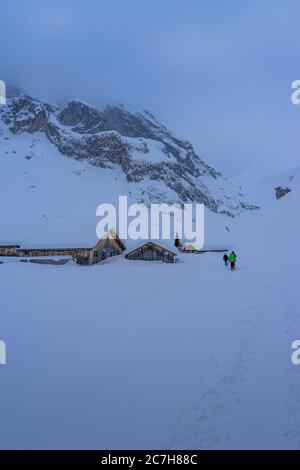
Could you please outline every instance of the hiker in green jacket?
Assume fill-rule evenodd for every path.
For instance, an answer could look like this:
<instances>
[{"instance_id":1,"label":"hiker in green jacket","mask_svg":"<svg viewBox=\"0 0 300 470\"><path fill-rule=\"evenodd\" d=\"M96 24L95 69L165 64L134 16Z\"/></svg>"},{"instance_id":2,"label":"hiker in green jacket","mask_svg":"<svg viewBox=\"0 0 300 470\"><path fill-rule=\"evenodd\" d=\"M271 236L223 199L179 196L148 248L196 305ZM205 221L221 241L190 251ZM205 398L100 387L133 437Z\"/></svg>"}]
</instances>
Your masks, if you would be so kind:
<instances>
[{"instance_id":1,"label":"hiker in green jacket","mask_svg":"<svg viewBox=\"0 0 300 470\"><path fill-rule=\"evenodd\" d=\"M235 268L236 259L237 257L234 251L232 251L229 256L229 259L231 271L233 271Z\"/></svg>"}]
</instances>

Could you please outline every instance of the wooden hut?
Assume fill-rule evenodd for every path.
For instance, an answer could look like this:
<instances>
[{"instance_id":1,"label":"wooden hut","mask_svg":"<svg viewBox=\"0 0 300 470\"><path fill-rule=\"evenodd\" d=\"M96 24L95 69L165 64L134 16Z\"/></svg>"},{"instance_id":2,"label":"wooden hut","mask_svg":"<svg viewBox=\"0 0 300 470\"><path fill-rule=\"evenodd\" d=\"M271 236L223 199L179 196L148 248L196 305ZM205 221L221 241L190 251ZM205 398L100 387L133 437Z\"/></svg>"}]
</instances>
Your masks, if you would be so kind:
<instances>
[{"instance_id":1,"label":"wooden hut","mask_svg":"<svg viewBox=\"0 0 300 470\"><path fill-rule=\"evenodd\" d=\"M124 244L114 232L110 231L107 235L100 239L94 247L87 249L83 250L79 250L75 253L73 257L78 264L87 264L89 265L98 263L103 260L110 257L121 254L122 252L126 250L126 246Z\"/></svg>"},{"instance_id":2,"label":"wooden hut","mask_svg":"<svg viewBox=\"0 0 300 470\"><path fill-rule=\"evenodd\" d=\"M174 263L177 255L173 252L166 248L152 241L150 241L139 246L125 255L126 258L130 260L158 261L162 261L168 263Z\"/></svg>"},{"instance_id":3,"label":"wooden hut","mask_svg":"<svg viewBox=\"0 0 300 470\"><path fill-rule=\"evenodd\" d=\"M199 250L191 244L186 244L182 249L183 252L188 253L199 253L202 251L200 250Z\"/></svg>"},{"instance_id":4,"label":"wooden hut","mask_svg":"<svg viewBox=\"0 0 300 470\"><path fill-rule=\"evenodd\" d=\"M99 240L95 246L86 248L78 248L74 247L64 248L22 248L18 245L0 245L0 256L34 257L65 256L71 256L78 264L85 265L90 265L95 264L109 257L121 254L126 248L124 244L112 230L109 233Z\"/></svg>"},{"instance_id":5,"label":"wooden hut","mask_svg":"<svg viewBox=\"0 0 300 470\"><path fill-rule=\"evenodd\" d=\"M193 245L191 244L187 244L183 247L182 252L187 253L192 253L196 254L205 253L221 253L226 252L229 250L226 248L216 248L212 247L212 248L207 247L207 248L198 249Z\"/></svg>"},{"instance_id":6,"label":"wooden hut","mask_svg":"<svg viewBox=\"0 0 300 470\"><path fill-rule=\"evenodd\" d=\"M17 256L18 249L21 247L18 245L14 245L10 244L12 245L0 245L0 256Z\"/></svg>"}]
</instances>

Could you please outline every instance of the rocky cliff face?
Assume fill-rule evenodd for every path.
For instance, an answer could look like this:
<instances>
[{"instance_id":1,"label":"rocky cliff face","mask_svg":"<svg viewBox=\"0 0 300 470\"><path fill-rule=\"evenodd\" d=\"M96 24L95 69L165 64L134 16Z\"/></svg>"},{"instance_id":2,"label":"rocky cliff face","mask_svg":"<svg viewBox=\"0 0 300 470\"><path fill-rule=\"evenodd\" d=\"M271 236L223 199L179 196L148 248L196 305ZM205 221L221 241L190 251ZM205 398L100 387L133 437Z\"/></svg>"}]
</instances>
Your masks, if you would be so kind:
<instances>
[{"instance_id":1,"label":"rocky cliff face","mask_svg":"<svg viewBox=\"0 0 300 470\"><path fill-rule=\"evenodd\" d=\"M9 98L7 107L0 108L0 117L9 128L12 134L43 132L52 144L65 156L78 160L87 160L91 165L101 168L108 168L122 171L125 175L130 188L130 193L134 193L137 201L143 202L196 202L203 203L212 211L233 216L243 211L256 209L258 207L244 202L240 188L236 187L198 156L189 142L177 138L148 112L133 112L122 106L108 106L100 111L78 101L72 101L63 109L25 95Z\"/></svg>"}]
</instances>

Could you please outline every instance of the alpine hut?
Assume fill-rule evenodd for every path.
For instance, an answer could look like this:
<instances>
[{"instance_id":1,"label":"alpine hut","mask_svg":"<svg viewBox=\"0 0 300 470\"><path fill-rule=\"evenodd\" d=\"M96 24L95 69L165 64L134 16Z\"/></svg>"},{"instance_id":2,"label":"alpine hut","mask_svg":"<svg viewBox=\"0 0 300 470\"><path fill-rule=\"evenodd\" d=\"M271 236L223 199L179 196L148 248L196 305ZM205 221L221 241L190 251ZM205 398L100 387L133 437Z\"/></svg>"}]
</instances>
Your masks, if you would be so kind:
<instances>
[{"instance_id":1,"label":"alpine hut","mask_svg":"<svg viewBox=\"0 0 300 470\"><path fill-rule=\"evenodd\" d=\"M175 263L177 255L172 251L164 246L151 240L139 245L125 255L126 259L131 260L156 261L161 261L167 263Z\"/></svg>"},{"instance_id":2,"label":"alpine hut","mask_svg":"<svg viewBox=\"0 0 300 470\"><path fill-rule=\"evenodd\" d=\"M64 248L60 247L56 248L23 248L18 245L0 245L0 256L14 256L23 258L26 257L46 257L53 256L51 257L69 256L73 258L73 260L82 265L93 265L109 257L121 254L126 248L124 244L113 230L110 230L107 235L103 236L93 247L68 247Z\"/></svg>"}]
</instances>

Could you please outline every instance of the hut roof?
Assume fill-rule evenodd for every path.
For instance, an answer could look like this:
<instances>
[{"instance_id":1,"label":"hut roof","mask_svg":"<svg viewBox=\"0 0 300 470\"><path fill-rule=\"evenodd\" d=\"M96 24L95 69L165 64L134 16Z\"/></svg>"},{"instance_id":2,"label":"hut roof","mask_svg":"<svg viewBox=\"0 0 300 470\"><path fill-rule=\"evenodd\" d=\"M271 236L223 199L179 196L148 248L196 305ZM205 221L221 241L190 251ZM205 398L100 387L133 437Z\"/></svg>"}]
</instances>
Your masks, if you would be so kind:
<instances>
[{"instance_id":1,"label":"hut roof","mask_svg":"<svg viewBox=\"0 0 300 470\"><path fill-rule=\"evenodd\" d=\"M159 251L162 251L167 253L171 255L172 256L177 256L177 254L173 251L166 247L166 244L161 244L160 240L140 240L136 242L135 247L125 254L127 256L138 250L143 247L147 246L147 245L156 247Z\"/></svg>"},{"instance_id":2,"label":"hut roof","mask_svg":"<svg viewBox=\"0 0 300 470\"><path fill-rule=\"evenodd\" d=\"M108 238L109 238L115 241L121 248L124 252L126 249L126 247L122 240L118 237L117 233L112 229L110 229L109 232L100 239L98 241L96 245L94 246L96 246L102 241L100 240L104 240Z\"/></svg>"},{"instance_id":3,"label":"hut roof","mask_svg":"<svg viewBox=\"0 0 300 470\"><path fill-rule=\"evenodd\" d=\"M20 246L21 245L15 244L1 244L0 242L0 247L3 248L19 248Z\"/></svg>"},{"instance_id":4,"label":"hut roof","mask_svg":"<svg viewBox=\"0 0 300 470\"><path fill-rule=\"evenodd\" d=\"M184 244L183 250L186 251L201 251L199 250L194 246L191 244L186 244L185 246Z\"/></svg>"},{"instance_id":5,"label":"hut roof","mask_svg":"<svg viewBox=\"0 0 300 470\"><path fill-rule=\"evenodd\" d=\"M16 244L0 244L0 247L5 248L19 248L29 250L37 249L46 250L53 249L58 250L56 249L72 250L79 249L81 250L93 248L95 246L102 240L108 237L115 239L117 243L121 246L122 250L125 251L126 247L125 245L112 228L108 233L108 234L97 240L96 237L91 240L91 236L88 241L85 236L81 243L72 243L72 239L70 243L66 243L62 241L61 243L56 241L52 243L48 238L46 243L42 241L37 243L31 242L30 244L26 243Z\"/></svg>"}]
</instances>

